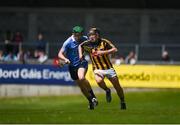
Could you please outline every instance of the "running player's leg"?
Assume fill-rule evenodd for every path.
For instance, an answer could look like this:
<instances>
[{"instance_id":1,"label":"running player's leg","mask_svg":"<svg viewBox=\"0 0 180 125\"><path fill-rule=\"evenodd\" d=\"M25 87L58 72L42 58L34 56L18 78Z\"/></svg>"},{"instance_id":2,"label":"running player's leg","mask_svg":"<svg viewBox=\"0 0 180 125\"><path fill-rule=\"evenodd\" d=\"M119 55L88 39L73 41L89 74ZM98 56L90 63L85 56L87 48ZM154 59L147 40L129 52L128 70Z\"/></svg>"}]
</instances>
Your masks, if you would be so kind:
<instances>
[{"instance_id":1,"label":"running player's leg","mask_svg":"<svg viewBox=\"0 0 180 125\"><path fill-rule=\"evenodd\" d=\"M112 98L111 95L111 91L106 85L104 81L104 77L101 75L97 73L95 73L95 79L100 88L104 89L106 92L106 100L107 102L111 102Z\"/></svg>"},{"instance_id":2,"label":"running player's leg","mask_svg":"<svg viewBox=\"0 0 180 125\"><path fill-rule=\"evenodd\" d=\"M110 81L113 85L121 101L121 109L126 109L125 100L123 88L122 88L118 79L117 76L113 76L115 77L109 78Z\"/></svg>"},{"instance_id":3,"label":"running player's leg","mask_svg":"<svg viewBox=\"0 0 180 125\"><path fill-rule=\"evenodd\" d=\"M80 89L84 95L88 100L91 100L92 99L90 94L87 89L86 85L84 85L83 81L79 80L77 80L75 81L80 88Z\"/></svg>"},{"instance_id":4,"label":"running player's leg","mask_svg":"<svg viewBox=\"0 0 180 125\"><path fill-rule=\"evenodd\" d=\"M104 89L105 91L109 89L106 85L104 81L104 77L101 75L97 73L95 73L95 79L100 88Z\"/></svg>"},{"instance_id":5,"label":"running player's leg","mask_svg":"<svg viewBox=\"0 0 180 125\"><path fill-rule=\"evenodd\" d=\"M76 80L76 82L80 88L82 93L83 93L84 96L88 99L89 103L89 109L94 109L94 107L96 104L94 101L95 98L92 98L91 94L88 92L87 87L84 83L84 82L80 80ZM96 100L95 99L95 101L96 101Z\"/></svg>"},{"instance_id":6,"label":"running player's leg","mask_svg":"<svg viewBox=\"0 0 180 125\"><path fill-rule=\"evenodd\" d=\"M85 77L87 70L86 68L80 67L78 70L78 74L79 80L83 82L86 87L88 92L92 95L92 97L96 98L91 86L90 85L89 81L85 78Z\"/></svg>"},{"instance_id":7,"label":"running player's leg","mask_svg":"<svg viewBox=\"0 0 180 125\"><path fill-rule=\"evenodd\" d=\"M94 93L91 86L90 85L89 81L85 78L85 77L87 70L86 68L82 67L81 66L78 70L78 75L79 79L83 84L83 85L87 92L89 92L89 95L90 93L92 100L93 98L93 102L95 106L98 105L98 102Z\"/></svg>"},{"instance_id":8,"label":"running player's leg","mask_svg":"<svg viewBox=\"0 0 180 125\"><path fill-rule=\"evenodd\" d=\"M88 69L88 62L86 60L82 60L80 66L79 64L78 75L79 80L82 80L86 86L88 91L91 95L93 98L97 98L96 97L91 87L89 82L85 77L86 74Z\"/></svg>"},{"instance_id":9,"label":"running player's leg","mask_svg":"<svg viewBox=\"0 0 180 125\"><path fill-rule=\"evenodd\" d=\"M90 109L94 109L94 105L92 105L91 101L92 103L92 97L90 93L88 92L87 87L82 80L79 80L78 75L78 67L75 67L69 66L69 71L72 79L75 80L76 83L79 87L84 96L88 99L90 107Z\"/></svg>"}]
</instances>

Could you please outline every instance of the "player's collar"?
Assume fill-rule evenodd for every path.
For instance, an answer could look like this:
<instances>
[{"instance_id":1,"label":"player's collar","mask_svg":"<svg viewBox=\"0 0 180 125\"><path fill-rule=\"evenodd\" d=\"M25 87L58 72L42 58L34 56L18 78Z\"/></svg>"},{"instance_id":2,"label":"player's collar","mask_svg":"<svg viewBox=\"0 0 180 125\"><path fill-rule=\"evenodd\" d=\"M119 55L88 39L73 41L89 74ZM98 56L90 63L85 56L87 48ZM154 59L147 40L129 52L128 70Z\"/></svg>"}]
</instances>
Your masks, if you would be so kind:
<instances>
[{"instance_id":1,"label":"player's collar","mask_svg":"<svg viewBox=\"0 0 180 125\"><path fill-rule=\"evenodd\" d=\"M99 45L101 42L101 38L100 38L95 42L90 42L95 45Z\"/></svg>"},{"instance_id":2,"label":"player's collar","mask_svg":"<svg viewBox=\"0 0 180 125\"><path fill-rule=\"evenodd\" d=\"M73 35L71 37L73 41L76 41Z\"/></svg>"}]
</instances>

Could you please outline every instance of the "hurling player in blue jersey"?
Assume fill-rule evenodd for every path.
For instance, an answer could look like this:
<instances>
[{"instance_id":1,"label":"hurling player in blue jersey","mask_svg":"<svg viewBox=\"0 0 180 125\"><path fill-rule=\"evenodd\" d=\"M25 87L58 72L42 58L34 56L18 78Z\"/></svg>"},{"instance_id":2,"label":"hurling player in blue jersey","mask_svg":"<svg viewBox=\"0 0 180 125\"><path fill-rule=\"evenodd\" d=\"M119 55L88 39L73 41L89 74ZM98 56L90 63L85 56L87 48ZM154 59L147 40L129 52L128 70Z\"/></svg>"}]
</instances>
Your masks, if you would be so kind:
<instances>
[{"instance_id":1,"label":"hurling player in blue jersey","mask_svg":"<svg viewBox=\"0 0 180 125\"><path fill-rule=\"evenodd\" d=\"M78 48L79 44L88 39L87 38L86 36L83 36L83 28L80 26L75 26L72 31L72 36L71 36L64 42L62 47L59 52L58 55L59 58L65 61L65 63L69 64L69 71L72 79L77 83L85 97L88 99L89 103L89 109L94 109L94 106L96 106L98 102L93 92L88 80L85 77L88 67L88 63L84 58L82 59L79 58Z\"/></svg>"}]
</instances>

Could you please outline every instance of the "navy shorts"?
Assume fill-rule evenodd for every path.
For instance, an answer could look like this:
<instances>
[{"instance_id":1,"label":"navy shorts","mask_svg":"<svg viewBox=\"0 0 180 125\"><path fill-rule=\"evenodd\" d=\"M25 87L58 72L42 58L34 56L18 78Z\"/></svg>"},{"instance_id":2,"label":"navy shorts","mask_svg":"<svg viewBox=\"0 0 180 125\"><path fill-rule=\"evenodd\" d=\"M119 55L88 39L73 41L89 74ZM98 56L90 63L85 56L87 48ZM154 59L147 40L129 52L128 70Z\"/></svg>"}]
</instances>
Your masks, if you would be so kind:
<instances>
[{"instance_id":1,"label":"navy shorts","mask_svg":"<svg viewBox=\"0 0 180 125\"><path fill-rule=\"evenodd\" d=\"M78 70L79 68L83 68L88 69L88 62L85 60L81 61L81 63L77 66L73 66L69 65L69 71L72 79L74 80L78 80L79 79L78 76Z\"/></svg>"}]
</instances>

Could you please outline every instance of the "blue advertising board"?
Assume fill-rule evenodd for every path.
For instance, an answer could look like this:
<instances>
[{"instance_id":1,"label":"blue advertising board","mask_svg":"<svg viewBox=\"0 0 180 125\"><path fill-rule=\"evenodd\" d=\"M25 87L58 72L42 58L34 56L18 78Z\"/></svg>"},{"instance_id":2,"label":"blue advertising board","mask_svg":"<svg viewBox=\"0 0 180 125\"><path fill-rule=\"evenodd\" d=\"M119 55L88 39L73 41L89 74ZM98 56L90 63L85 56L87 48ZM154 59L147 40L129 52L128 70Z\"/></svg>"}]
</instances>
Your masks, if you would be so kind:
<instances>
[{"instance_id":1,"label":"blue advertising board","mask_svg":"<svg viewBox=\"0 0 180 125\"><path fill-rule=\"evenodd\" d=\"M0 64L0 84L22 84L33 84L52 85L75 85L75 84L71 78L69 72L68 73L68 68L67 66L61 67L63 68L56 67L52 65L44 65L20 64Z\"/></svg>"}]
</instances>

